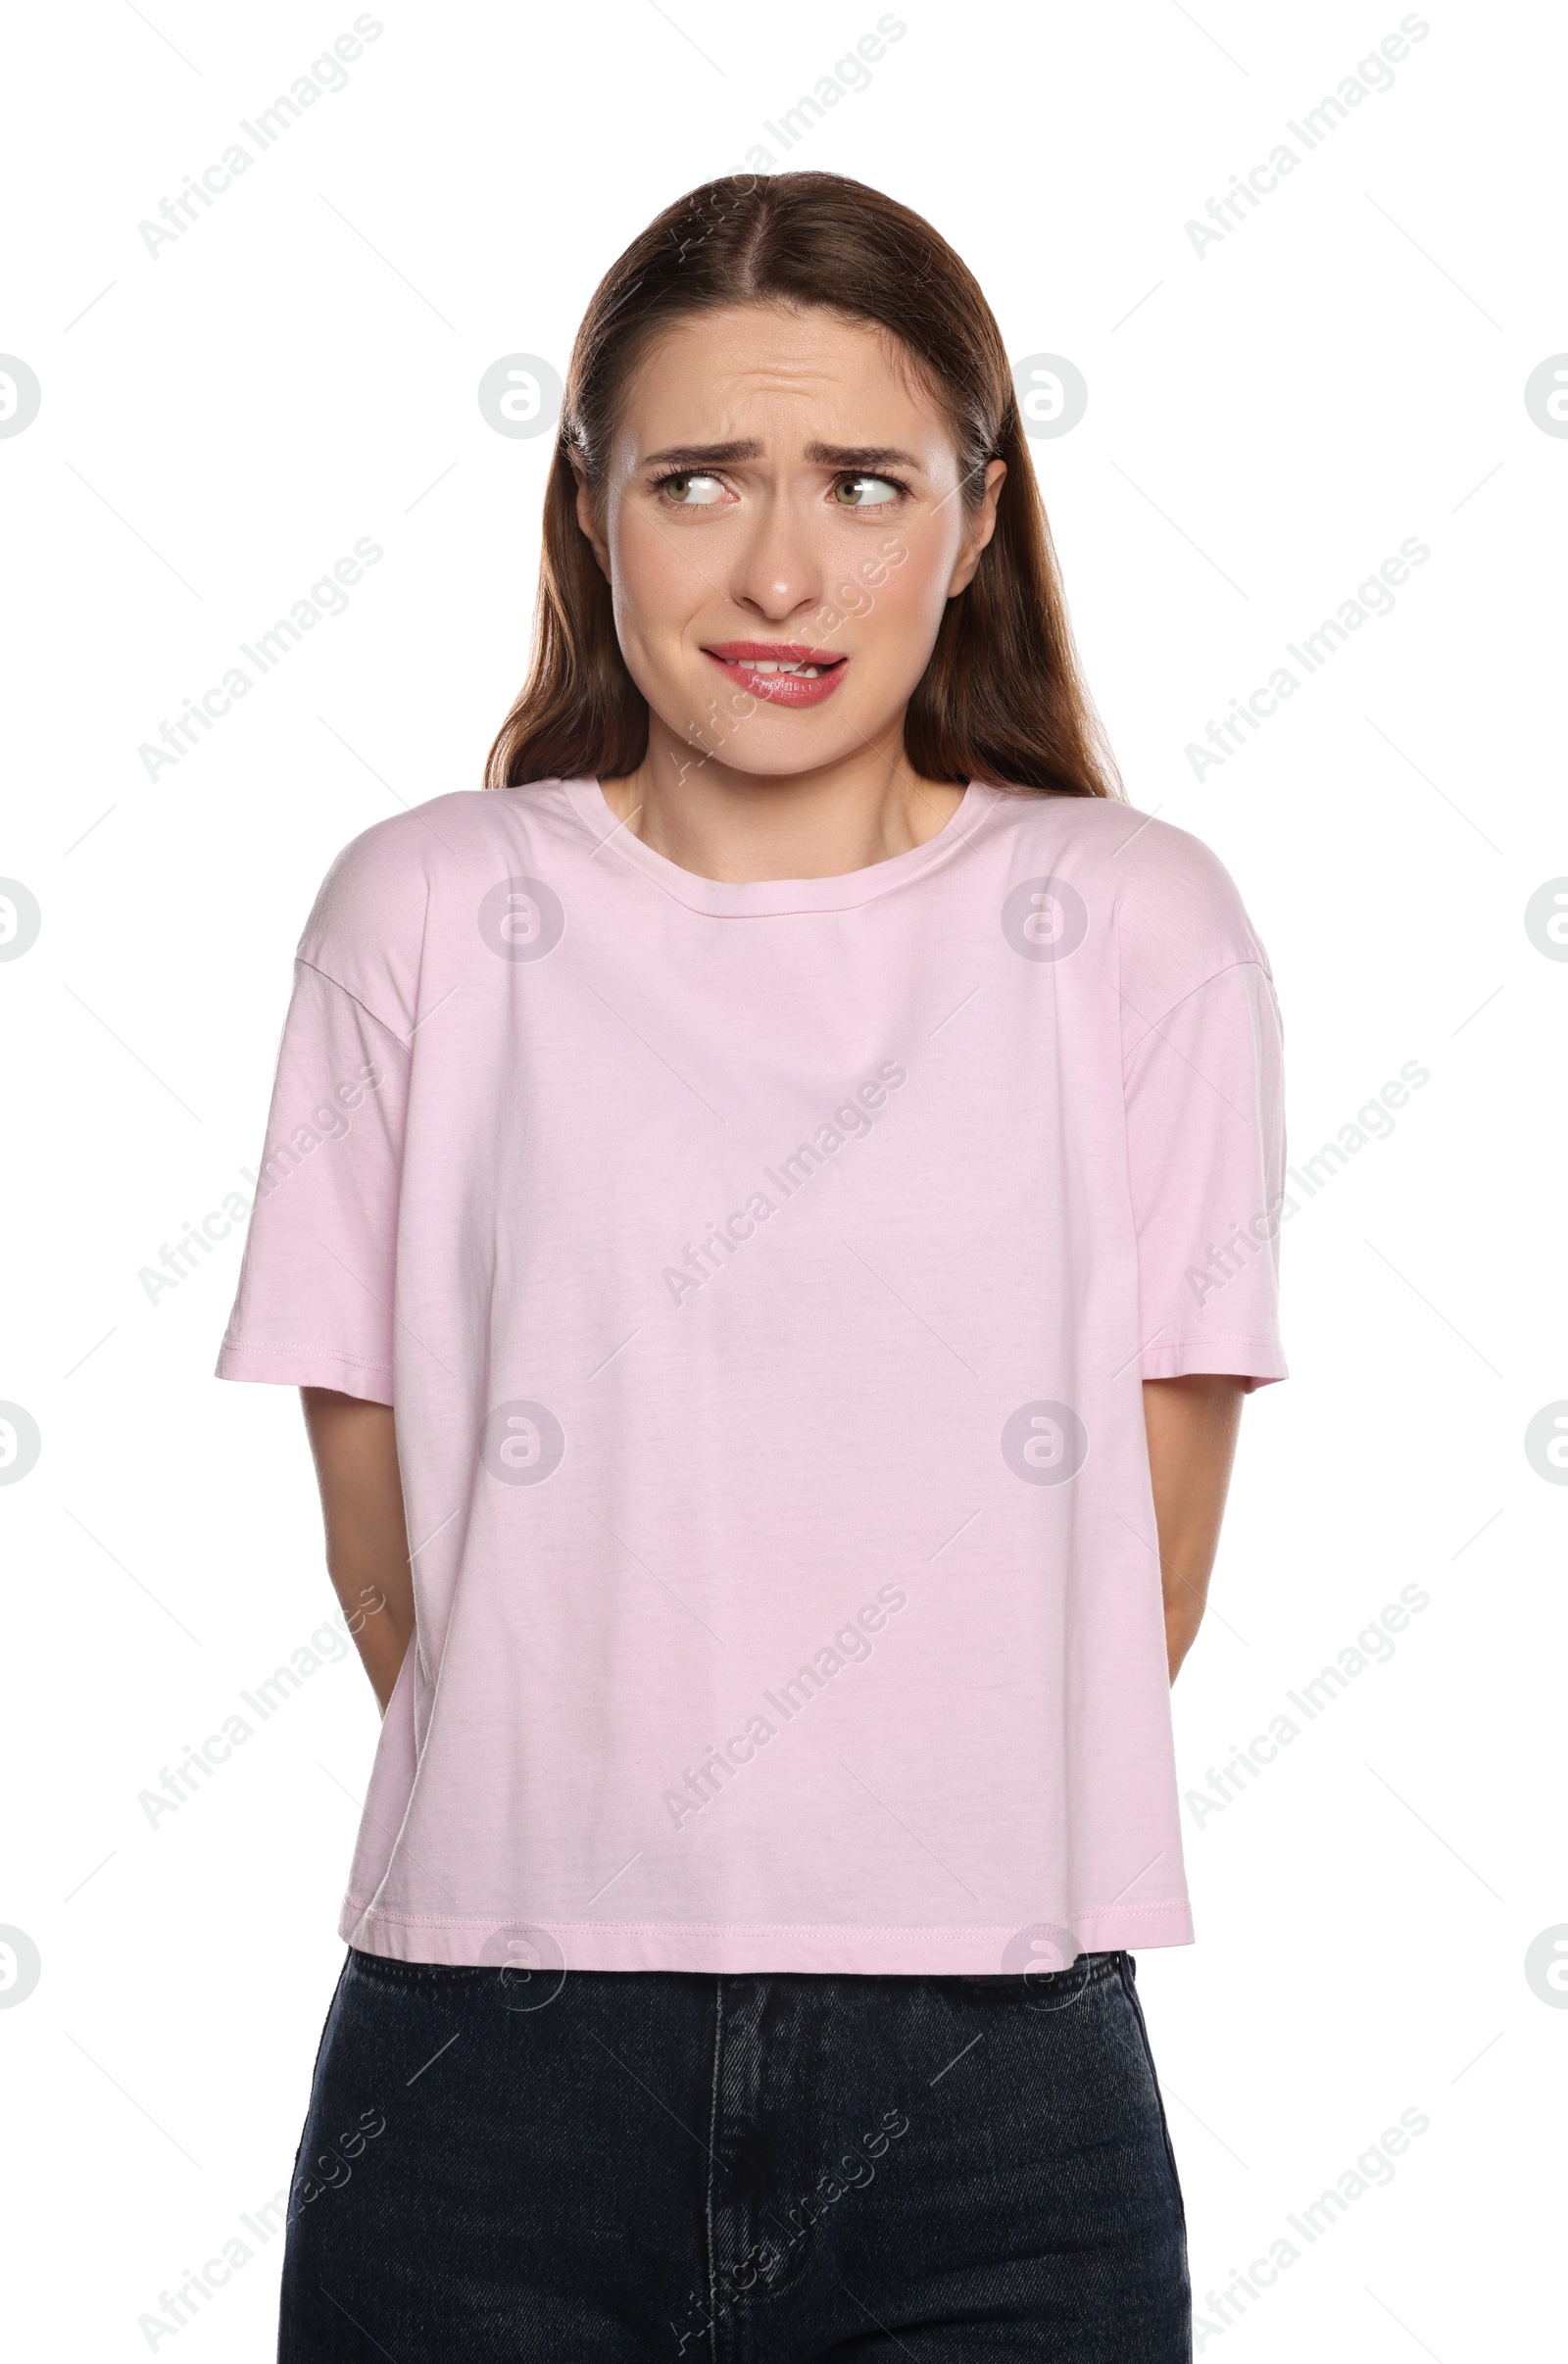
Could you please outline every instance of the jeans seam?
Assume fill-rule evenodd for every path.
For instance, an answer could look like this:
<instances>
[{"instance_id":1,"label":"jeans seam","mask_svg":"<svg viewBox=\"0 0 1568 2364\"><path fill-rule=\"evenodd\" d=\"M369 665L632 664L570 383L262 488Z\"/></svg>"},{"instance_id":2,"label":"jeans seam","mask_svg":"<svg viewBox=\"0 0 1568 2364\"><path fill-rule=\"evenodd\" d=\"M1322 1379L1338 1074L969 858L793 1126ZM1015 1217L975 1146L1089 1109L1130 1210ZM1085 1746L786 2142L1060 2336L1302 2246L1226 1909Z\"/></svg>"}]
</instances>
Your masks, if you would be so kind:
<instances>
[{"instance_id":1,"label":"jeans seam","mask_svg":"<svg viewBox=\"0 0 1568 2364\"><path fill-rule=\"evenodd\" d=\"M306 2112L291 2167L288 2189L291 2209L312 2103L315 2097L316 2084L339 1994L351 1966L351 1956L347 1954L340 1970L320 2032L311 2077Z\"/></svg>"},{"instance_id":2,"label":"jeans seam","mask_svg":"<svg viewBox=\"0 0 1568 2364\"><path fill-rule=\"evenodd\" d=\"M361 1975L408 1985L429 1985L442 1978L472 1982L500 1978L502 1969L483 1965L448 1964L407 1961L351 1947L348 1951L353 1967Z\"/></svg>"},{"instance_id":3,"label":"jeans seam","mask_svg":"<svg viewBox=\"0 0 1568 2364\"><path fill-rule=\"evenodd\" d=\"M1184 2194L1170 2135L1163 2097L1142 2008L1136 1990L1131 1955L1123 1949L1119 1957L1122 1985L1131 2004L1156 2098L1165 2152L1170 2169L1184 2237L1187 2231Z\"/></svg>"},{"instance_id":4,"label":"jeans seam","mask_svg":"<svg viewBox=\"0 0 1568 2364\"><path fill-rule=\"evenodd\" d=\"M717 2267L714 2232L714 2183L722 2027L723 1986L721 1978L714 1980L713 2061L706 2199L710 2353L716 2361L718 2351L718 2337L716 2291Z\"/></svg>"}]
</instances>

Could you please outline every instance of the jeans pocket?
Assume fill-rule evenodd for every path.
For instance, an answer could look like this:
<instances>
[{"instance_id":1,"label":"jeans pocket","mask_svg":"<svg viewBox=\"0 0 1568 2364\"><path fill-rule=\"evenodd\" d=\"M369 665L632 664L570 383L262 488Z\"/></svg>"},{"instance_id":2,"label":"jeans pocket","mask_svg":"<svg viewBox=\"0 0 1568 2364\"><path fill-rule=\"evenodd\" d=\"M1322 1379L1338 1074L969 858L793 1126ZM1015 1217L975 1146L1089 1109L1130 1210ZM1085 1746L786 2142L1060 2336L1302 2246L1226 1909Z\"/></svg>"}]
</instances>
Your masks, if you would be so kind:
<instances>
[{"instance_id":1,"label":"jeans pocket","mask_svg":"<svg viewBox=\"0 0 1568 2364\"><path fill-rule=\"evenodd\" d=\"M1005 1973L949 1974L948 1983L957 1991L980 1990L1004 2002L1038 2012L1053 2012L1069 2007L1113 1974L1119 1957L1115 1952L1081 1953L1065 1969L1049 1971L1035 1968Z\"/></svg>"}]
</instances>

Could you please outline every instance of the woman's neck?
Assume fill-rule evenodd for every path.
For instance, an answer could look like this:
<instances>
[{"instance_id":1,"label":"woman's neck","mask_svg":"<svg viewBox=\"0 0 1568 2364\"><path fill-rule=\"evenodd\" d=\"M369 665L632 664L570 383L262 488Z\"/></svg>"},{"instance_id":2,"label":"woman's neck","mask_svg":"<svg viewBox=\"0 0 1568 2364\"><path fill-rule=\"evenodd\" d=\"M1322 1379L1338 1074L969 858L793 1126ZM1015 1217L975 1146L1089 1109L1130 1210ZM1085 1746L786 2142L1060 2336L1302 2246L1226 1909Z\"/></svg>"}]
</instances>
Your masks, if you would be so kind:
<instances>
[{"instance_id":1,"label":"woman's neck","mask_svg":"<svg viewBox=\"0 0 1568 2364\"><path fill-rule=\"evenodd\" d=\"M914 772L903 752L901 724L895 722L881 744L867 742L849 757L815 770L784 775L745 772L675 738L657 717L651 715L648 753L634 773L599 781L615 817L662 857L700 876L731 883L841 875L900 855L925 842L947 825L964 793L962 785L927 780Z\"/></svg>"}]
</instances>

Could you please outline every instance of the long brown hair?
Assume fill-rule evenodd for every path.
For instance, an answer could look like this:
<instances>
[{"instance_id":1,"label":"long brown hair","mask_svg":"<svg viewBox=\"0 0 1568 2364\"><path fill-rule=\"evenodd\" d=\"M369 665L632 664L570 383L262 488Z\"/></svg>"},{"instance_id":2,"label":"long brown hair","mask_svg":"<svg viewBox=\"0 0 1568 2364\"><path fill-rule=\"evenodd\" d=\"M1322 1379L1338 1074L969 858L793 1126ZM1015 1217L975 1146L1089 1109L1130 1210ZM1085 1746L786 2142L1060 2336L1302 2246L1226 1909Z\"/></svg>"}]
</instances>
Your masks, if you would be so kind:
<instances>
[{"instance_id":1,"label":"long brown hair","mask_svg":"<svg viewBox=\"0 0 1568 2364\"><path fill-rule=\"evenodd\" d=\"M674 320L749 302L825 308L897 340L945 413L957 448L964 505L978 507L989 459L1006 462L994 534L967 588L948 602L929 663L909 701L903 729L906 759L921 777L1119 797L1120 782L1078 668L1053 545L998 324L977 281L959 257L922 218L870 186L825 171L719 177L676 200L618 257L596 289L573 345L544 514L540 583L529 675L490 750L484 785L501 789L543 778L622 777L647 754L648 707L625 665L614 629L611 591L576 517L576 481L567 449L577 452L592 496L601 492L627 384L653 337Z\"/></svg>"}]
</instances>

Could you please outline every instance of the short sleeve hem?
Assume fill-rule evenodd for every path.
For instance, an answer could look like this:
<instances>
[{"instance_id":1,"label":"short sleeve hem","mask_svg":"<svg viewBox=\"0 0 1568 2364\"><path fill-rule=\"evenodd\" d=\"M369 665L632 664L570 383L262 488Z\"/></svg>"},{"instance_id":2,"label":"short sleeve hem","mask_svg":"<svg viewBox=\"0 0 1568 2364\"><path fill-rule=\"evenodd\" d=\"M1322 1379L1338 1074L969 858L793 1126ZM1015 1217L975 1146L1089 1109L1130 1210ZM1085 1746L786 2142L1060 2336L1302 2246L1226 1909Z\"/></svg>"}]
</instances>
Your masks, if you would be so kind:
<instances>
[{"instance_id":1,"label":"short sleeve hem","mask_svg":"<svg viewBox=\"0 0 1568 2364\"><path fill-rule=\"evenodd\" d=\"M329 1349L285 1344L273 1345L243 1340L224 1340L215 1370L220 1379L268 1382L300 1387L318 1387L349 1395L364 1401L392 1404L392 1365L346 1354Z\"/></svg>"},{"instance_id":2,"label":"short sleeve hem","mask_svg":"<svg viewBox=\"0 0 1568 2364\"><path fill-rule=\"evenodd\" d=\"M1243 1379L1245 1393L1290 1376L1283 1353L1277 1344L1261 1338L1217 1337L1191 1341L1157 1341L1143 1350L1140 1374L1144 1381L1203 1374L1233 1376Z\"/></svg>"}]
</instances>

